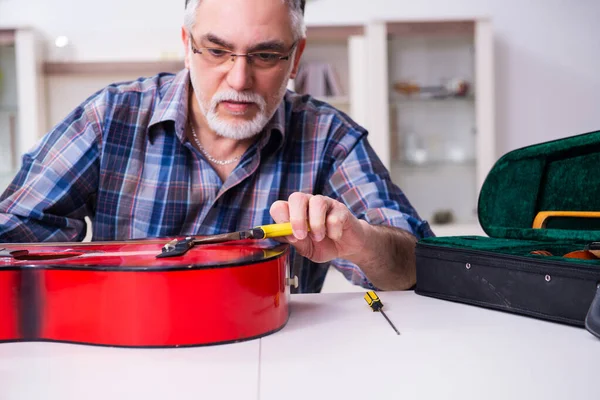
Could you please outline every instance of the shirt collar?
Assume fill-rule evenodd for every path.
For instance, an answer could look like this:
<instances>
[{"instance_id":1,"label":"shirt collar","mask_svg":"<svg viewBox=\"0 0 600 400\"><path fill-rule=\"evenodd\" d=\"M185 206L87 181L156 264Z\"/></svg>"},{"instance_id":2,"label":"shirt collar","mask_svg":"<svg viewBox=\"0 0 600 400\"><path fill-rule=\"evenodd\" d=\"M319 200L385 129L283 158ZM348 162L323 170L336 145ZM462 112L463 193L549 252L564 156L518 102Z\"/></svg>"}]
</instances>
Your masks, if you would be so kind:
<instances>
[{"instance_id":1,"label":"shirt collar","mask_svg":"<svg viewBox=\"0 0 600 400\"><path fill-rule=\"evenodd\" d=\"M159 89L159 95L158 102L149 124L149 128L157 124L168 121L174 122L176 134L181 141L184 142L184 135L188 112L189 74L189 70L186 68L177 73L171 81L164 93Z\"/></svg>"},{"instance_id":2,"label":"shirt collar","mask_svg":"<svg viewBox=\"0 0 600 400\"><path fill-rule=\"evenodd\" d=\"M269 143L271 143L275 151L279 149L283 144L285 135L286 107L286 96L282 100L269 121L263 129L263 133L259 139L258 148L261 149L265 147Z\"/></svg>"}]
</instances>

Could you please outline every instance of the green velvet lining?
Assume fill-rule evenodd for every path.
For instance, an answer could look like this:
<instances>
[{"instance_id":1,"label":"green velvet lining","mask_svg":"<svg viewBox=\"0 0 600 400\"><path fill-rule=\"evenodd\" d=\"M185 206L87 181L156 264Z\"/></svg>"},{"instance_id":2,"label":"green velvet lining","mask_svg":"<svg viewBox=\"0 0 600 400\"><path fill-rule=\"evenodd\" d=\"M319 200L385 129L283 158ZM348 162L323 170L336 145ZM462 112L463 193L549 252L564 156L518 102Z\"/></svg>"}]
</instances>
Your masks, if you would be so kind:
<instances>
[{"instance_id":1,"label":"green velvet lining","mask_svg":"<svg viewBox=\"0 0 600 400\"><path fill-rule=\"evenodd\" d=\"M453 237L450 236L446 237L434 237L423 239L419 243L455 249L463 249L485 251L497 254L501 254L513 256L520 256L548 260L557 260L575 263L581 263L600 267L600 260L589 260L569 258L563 258L564 255L573 251L582 250L589 241L575 241L571 240L547 242L523 240L492 238L481 236L459 236ZM543 250L550 252L552 256L530 254L529 252Z\"/></svg>"},{"instance_id":2,"label":"green velvet lining","mask_svg":"<svg viewBox=\"0 0 600 400\"><path fill-rule=\"evenodd\" d=\"M522 255L539 258L544 256L528 254L534 250L546 250L557 256L544 258L567 260L586 264L594 263L600 266L600 260L562 259L562 255L572 251L583 249L586 244L592 241L600 241L600 218L556 218L549 220L545 229L533 229L531 224L539 211L600 211L600 131L596 131L526 147L509 152L499 159L489 173L481 189L478 204L479 224L490 238L468 236L427 238L422 242L448 247L491 251L513 255Z\"/></svg>"},{"instance_id":3,"label":"green velvet lining","mask_svg":"<svg viewBox=\"0 0 600 400\"><path fill-rule=\"evenodd\" d=\"M532 229L533 220L539 211L600 211L600 131L597 131L526 147L509 152L498 160L488 175L481 189L478 204L478 213L481 226L490 237L536 240L540 241L569 239L578 240L598 240L600 236L600 219L557 218L549 220L548 229Z\"/></svg>"}]
</instances>

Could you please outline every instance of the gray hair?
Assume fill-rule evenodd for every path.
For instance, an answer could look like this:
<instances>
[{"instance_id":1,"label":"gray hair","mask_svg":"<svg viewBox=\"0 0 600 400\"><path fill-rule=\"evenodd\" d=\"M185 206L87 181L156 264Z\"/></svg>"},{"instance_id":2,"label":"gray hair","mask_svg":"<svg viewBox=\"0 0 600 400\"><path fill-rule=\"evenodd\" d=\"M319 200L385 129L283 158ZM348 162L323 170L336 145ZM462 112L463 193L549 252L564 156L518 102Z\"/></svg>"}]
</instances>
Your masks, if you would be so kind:
<instances>
[{"instance_id":1,"label":"gray hair","mask_svg":"<svg viewBox=\"0 0 600 400\"><path fill-rule=\"evenodd\" d=\"M290 16L293 36L295 41L305 37L306 35L306 28L304 20L304 10L305 0L280 0L288 5ZM184 15L184 25L191 33L191 31L195 25L197 10L202 0L186 0L186 5Z\"/></svg>"}]
</instances>

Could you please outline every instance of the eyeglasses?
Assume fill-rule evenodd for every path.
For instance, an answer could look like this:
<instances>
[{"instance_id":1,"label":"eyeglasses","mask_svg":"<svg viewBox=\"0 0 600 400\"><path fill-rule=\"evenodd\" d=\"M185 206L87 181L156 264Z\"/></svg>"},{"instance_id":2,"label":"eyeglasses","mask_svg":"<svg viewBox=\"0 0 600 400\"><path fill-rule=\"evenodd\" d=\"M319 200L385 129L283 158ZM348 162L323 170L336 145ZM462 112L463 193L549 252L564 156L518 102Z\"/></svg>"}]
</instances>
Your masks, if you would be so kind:
<instances>
[{"instance_id":1,"label":"eyeglasses","mask_svg":"<svg viewBox=\"0 0 600 400\"><path fill-rule=\"evenodd\" d=\"M236 54L229 50L217 47L210 47L196 48L192 40L191 45L192 51L196 54L200 54L203 60L212 66L218 66L224 64L228 59L233 63L236 57L246 57L250 65L262 69L267 69L275 67L280 61L289 59L298 41L294 42L287 54L283 54L279 52L261 51L252 52L244 54Z\"/></svg>"}]
</instances>

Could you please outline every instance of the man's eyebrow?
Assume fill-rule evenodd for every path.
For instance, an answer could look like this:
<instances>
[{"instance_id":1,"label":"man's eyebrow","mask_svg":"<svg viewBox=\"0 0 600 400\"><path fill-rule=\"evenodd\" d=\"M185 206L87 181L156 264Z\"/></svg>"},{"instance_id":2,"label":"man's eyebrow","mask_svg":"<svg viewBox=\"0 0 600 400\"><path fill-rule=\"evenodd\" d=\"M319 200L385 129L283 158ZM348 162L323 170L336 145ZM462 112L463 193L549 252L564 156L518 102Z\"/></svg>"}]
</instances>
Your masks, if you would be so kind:
<instances>
[{"instance_id":1,"label":"man's eyebrow","mask_svg":"<svg viewBox=\"0 0 600 400\"><path fill-rule=\"evenodd\" d=\"M269 51L284 52L286 49L285 43L281 41L277 40L262 42L252 46L248 50L248 52L265 51L265 50Z\"/></svg>"},{"instance_id":2,"label":"man's eyebrow","mask_svg":"<svg viewBox=\"0 0 600 400\"><path fill-rule=\"evenodd\" d=\"M221 47L233 49L234 45L231 43L211 33L209 33L201 37L202 40L205 40L217 45L221 46Z\"/></svg>"},{"instance_id":3,"label":"man's eyebrow","mask_svg":"<svg viewBox=\"0 0 600 400\"><path fill-rule=\"evenodd\" d=\"M267 41L258 43L252 46L247 50L248 52L267 51L284 52L286 49L285 42L278 40ZM201 37L202 40L208 41L219 46L230 49L233 49L235 46L231 43L211 33L209 33Z\"/></svg>"}]
</instances>

